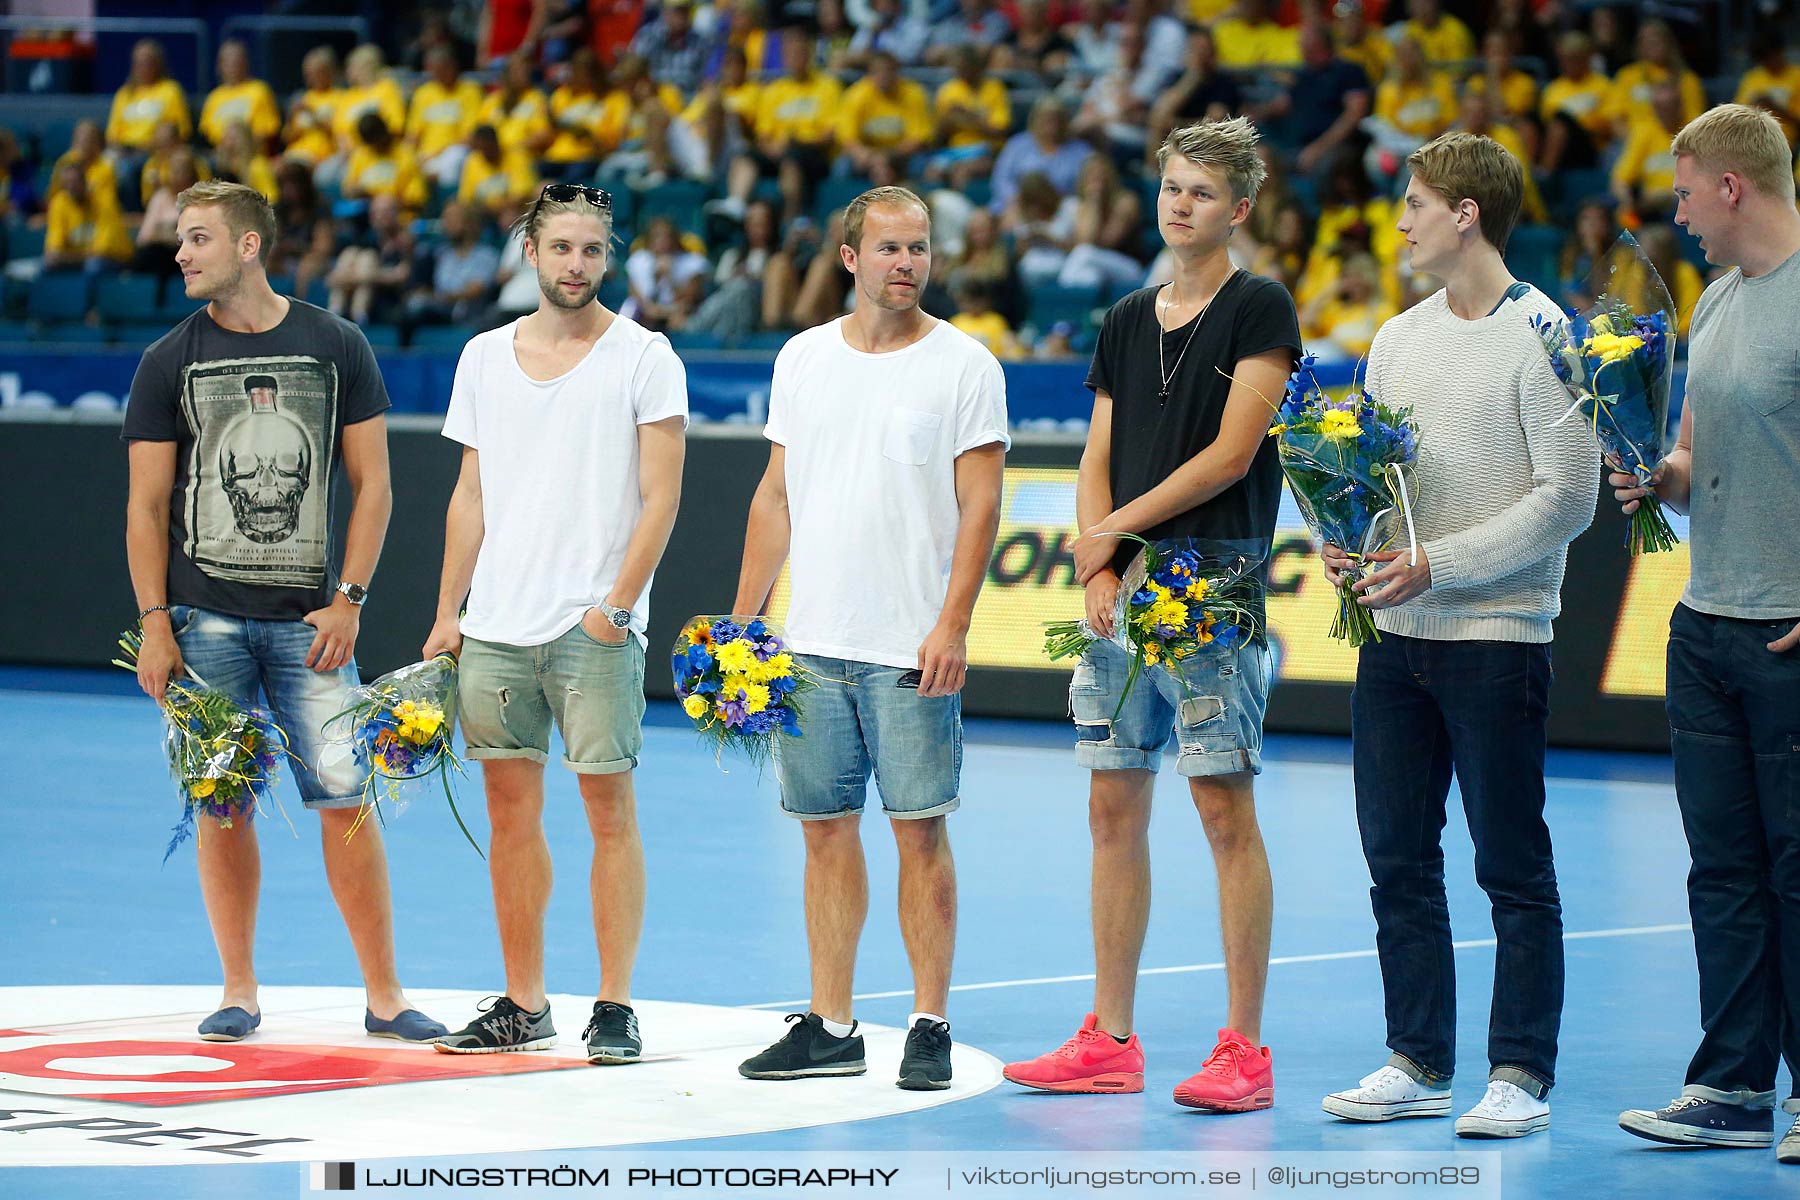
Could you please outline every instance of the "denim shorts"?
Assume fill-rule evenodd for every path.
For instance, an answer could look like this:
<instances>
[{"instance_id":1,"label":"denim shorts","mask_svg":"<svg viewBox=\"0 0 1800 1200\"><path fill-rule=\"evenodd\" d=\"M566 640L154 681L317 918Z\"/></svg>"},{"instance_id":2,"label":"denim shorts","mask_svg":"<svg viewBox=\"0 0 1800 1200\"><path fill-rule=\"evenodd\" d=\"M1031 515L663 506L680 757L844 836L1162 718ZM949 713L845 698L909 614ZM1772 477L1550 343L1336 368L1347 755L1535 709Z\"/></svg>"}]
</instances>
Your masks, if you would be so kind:
<instances>
[{"instance_id":1,"label":"denim shorts","mask_svg":"<svg viewBox=\"0 0 1800 1200\"><path fill-rule=\"evenodd\" d=\"M288 740L292 756L285 765L293 771L304 806L315 809L356 807L362 803L367 773L357 766L348 741L327 742L323 726L353 702L349 692L361 682L353 661L331 672L318 672L303 665L317 631L301 621L242 618L188 605L172 605L169 616L184 663L198 679L246 705L258 703L260 693Z\"/></svg>"},{"instance_id":2,"label":"denim shorts","mask_svg":"<svg viewBox=\"0 0 1800 1200\"><path fill-rule=\"evenodd\" d=\"M467 757L474 759L526 758L541 764L548 762L552 721L561 733L567 750L562 764L578 774L607 774L629 771L637 765L642 743L645 651L635 633L617 645L598 642L578 624L555 640L538 646L525 647L466 638L459 662L459 704Z\"/></svg>"},{"instance_id":3,"label":"denim shorts","mask_svg":"<svg viewBox=\"0 0 1800 1200\"><path fill-rule=\"evenodd\" d=\"M925 698L914 689L897 687L903 668L820 656L795 655L797 662L814 676L818 687L802 695L800 719L803 736L777 738L777 765L783 812L805 821L862 813L872 770L885 814L894 819L920 819L948 814L960 805L959 785L962 756L961 695Z\"/></svg>"},{"instance_id":4,"label":"denim shorts","mask_svg":"<svg viewBox=\"0 0 1800 1200\"><path fill-rule=\"evenodd\" d=\"M1172 731L1178 736L1177 772L1187 778L1261 772L1262 728L1272 672L1268 647L1249 643L1228 651L1204 650L1180 666L1186 688L1165 670L1144 667L1120 708L1120 696L1129 675L1131 660L1114 642L1095 642L1075 667L1070 683L1070 709L1076 726L1076 764L1094 770L1141 769L1155 771Z\"/></svg>"}]
</instances>

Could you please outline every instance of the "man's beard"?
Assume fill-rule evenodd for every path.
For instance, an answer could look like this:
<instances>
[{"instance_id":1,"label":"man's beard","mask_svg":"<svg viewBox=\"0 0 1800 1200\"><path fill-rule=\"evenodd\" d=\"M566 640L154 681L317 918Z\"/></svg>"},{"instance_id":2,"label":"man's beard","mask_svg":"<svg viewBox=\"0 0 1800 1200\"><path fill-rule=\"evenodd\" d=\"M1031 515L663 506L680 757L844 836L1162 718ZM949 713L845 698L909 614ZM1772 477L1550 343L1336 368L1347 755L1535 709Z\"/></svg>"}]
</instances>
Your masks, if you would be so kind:
<instances>
[{"instance_id":1,"label":"man's beard","mask_svg":"<svg viewBox=\"0 0 1800 1200\"><path fill-rule=\"evenodd\" d=\"M571 296L563 291L559 280L548 278L540 271L539 276L541 294L553 305L564 310L577 310L595 301L601 281L597 279L581 292Z\"/></svg>"}]
</instances>

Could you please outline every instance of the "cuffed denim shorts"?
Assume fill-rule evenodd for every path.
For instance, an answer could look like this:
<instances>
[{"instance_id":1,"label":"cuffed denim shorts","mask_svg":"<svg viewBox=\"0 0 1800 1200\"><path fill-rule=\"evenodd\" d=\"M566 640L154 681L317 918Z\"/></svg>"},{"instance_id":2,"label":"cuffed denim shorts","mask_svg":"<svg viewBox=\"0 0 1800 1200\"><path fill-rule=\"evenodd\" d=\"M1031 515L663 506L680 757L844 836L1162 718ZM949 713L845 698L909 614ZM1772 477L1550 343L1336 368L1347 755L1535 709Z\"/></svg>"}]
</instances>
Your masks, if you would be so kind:
<instances>
[{"instance_id":1,"label":"cuffed denim shorts","mask_svg":"<svg viewBox=\"0 0 1800 1200\"><path fill-rule=\"evenodd\" d=\"M567 750L562 764L579 775L627 772L637 765L642 746L645 652L635 632L618 645L599 642L578 625L544 645L525 647L466 638L459 664L459 705L467 756L472 759L526 758L540 764L548 762L552 722L561 733Z\"/></svg>"},{"instance_id":2,"label":"cuffed denim shorts","mask_svg":"<svg viewBox=\"0 0 1800 1200\"><path fill-rule=\"evenodd\" d=\"M292 757L284 764L293 771L304 806L315 809L356 807L362 803L367 774L356 763L348 741L326 741L324 725L352 704L351 690L361 682L354 660L333 671L319 672L304 666L317 631L301 621L237 617L190 605L172 605L169 616L184 663L203 682L246 705L258 704L260 691L277 724L286 733Z\"/></svg>"},{"instance_id":3,"label":"cuffed denim shorts","mask_svg":"<svg viewBox=\"0 0 1800 1200\"><path fill-rule=\"evenodd\" d=\"M826 819L863 812L868 781L872 772L887 816L897 819L919 819L943 815L958 808L962 744L959 696L921 698L916 689L897 687L903 668L813 655L794 655L798 664L814 676L817 687L801 696L801 737L777 737L777 766L783 812L802 820Z\"/></svg>"},{"instance_id":4,"label":"cuffed denim shorts","mask_svg":"<svg viewBox=\"0 0 1800 1200\"><path fill-rule=\"evenodd\" d=\"M1262 728L1272 673L1269 650L1251 642L1229 650L1205 649L1178 666L1186 686L1163 669L1144 667L1120 708L1120 696L1130 672L1131 660L1115 643L1101 640L1089 648L1073 670L1070 687L1070 708L1076 728L1076 764L1093 770L1140 769L1155 771L1172 732L1178 737L1177 772L1186 777L1200 777L1261 772Z\"/></svg>"}]
</instances>

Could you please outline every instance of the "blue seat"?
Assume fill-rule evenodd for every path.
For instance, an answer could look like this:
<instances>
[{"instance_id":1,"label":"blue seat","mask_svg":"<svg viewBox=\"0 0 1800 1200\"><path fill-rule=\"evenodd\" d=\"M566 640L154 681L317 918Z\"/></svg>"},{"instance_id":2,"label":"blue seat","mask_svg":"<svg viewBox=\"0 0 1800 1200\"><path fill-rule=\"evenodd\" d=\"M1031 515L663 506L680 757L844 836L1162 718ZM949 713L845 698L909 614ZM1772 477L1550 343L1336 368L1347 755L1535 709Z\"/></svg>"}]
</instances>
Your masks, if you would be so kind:
<instances>
[{"instance_id":1,"label":"blue seat","mask_svg":"<svg viewBox=\"0 0 1800 1200\"><path fill-rule=\"evenodd\" d=\"M745 335L734 342L734 348L745 352L764 353L778 352L793 335L787 332L777 331L764 331Z\"/></svg>"},{"instance_id":2,"label":"blue seat","mask_svg":"<svg viewBox=\"0 0 1800 1200\"><path fill-rule=\"evenodd\" d=\"M1553 297L1560 292L1560 259L1564 234L1559 227L1536 224L1522 224L1514 229L1510 237L1505 256L1507 267L1514 275Z\"/></svg>"},{"instance_id":3,"label":"blue seat","mask_svg":"<svg viewBox=\"0 0 1800 1200\"><path fill-rule=\"evenodd\" d=\"M373 349L398 349L401 344L400 330L396 326L389 324L369 324L361 327L366 339Z\"/></svg>"},{"instance_id":4,"label":"blue seat","mask_svg":"<svg viewBox=\"0 0 1800 1200\"><path fill-rule=\"evenodd\" d=\"M669 181L643 191L638 197L639 218L636 223L641 227L649 218L660 216L668 217L680 232L698 232L701 227L704 204L708 198L708 190L705 184L683 179Z\"/></svg>"},{"instance_id":5,"label":"blue seat","mask_svg":"<svg viewBox=\"0 0 1800 1200\"><path fill-rule=\"evenodd\" d=\"M45 324L35 340L37 344L66 345L102 344L110 340L110 332L100 327L88 325L78 320L49 323Z\"/></svg>"},{"instance_id":6,"label":"blue seat","mask_svg":"<svg viewBox=\"0 0 1800 1200\"><path fill-rule=\"evenodd\" d=\"M127 272L101 280L97 288L96 303L101 318L110 323L151 320L158 312L163 280L153 275Z\"/></svg>"},{"instance_id":7,"label":"blue seat","mask_svg":"<svg viewBox=\"0 0 1800 1200\"><path fill-rule=\"evenodd\" d=\"M673 348L678 351L715 351L723 349L723 340L716 335L681 331L669 331L667 335Z\"/></svg>"},{"instance_id":8,"label":"blue seat","mask_svg":"<svg viewBox=\"0 0 1800 1200\"><path fill-rule=\"evenodd\" d=\"M35 228L21 224L15 224L8 227L6 238L6 256L9 261L41 258L44 252L47 229L41 226Z\"/></svg>"},{"instance_id":9,"label":"blue seat","mask_svg":"<svg viewBox=\"0 0 1800 1200\"><path fill-rule=\"evenodd\" d=\"M156 309L156 318L172 325L183 320L205 305L207 301L187 298L184 287L179 280L171 280L165 288L162 298Z\"/></svg>"},{"instance_id":10,"label":"blue seat","mask_svg":"<svg viewBox=\"0 0 1800 1200\"><path fill-rule=\"evenodd\" d=\"M169 326L161 323L134 321L114 325L110 327L111 341L118 345L147 347L169 332Z\"/></svg>"},{"instance_id":11,"label":"blue seat","mask_svg":"<svg viewBox=\"0 0 1800 1200\"><path fill-rule=\"evenodd\" d=\"M414 350L440 352L460 352L476 331L463 325L426 325L416 327L412 330L410 348Z\"/></svg>"},{"instance_id":12,"label":"blue seat","mask_svg":"<svg viewBox=\"0 0 1800 1200\"><path fill-rule=\"evenodd\" d=\"M1089 323L1100 301L1097 289L1089 287L1068 288L1056 286L1042 286L1030 291L1028 319L1042 331L1059 322L1067 322L1076 329L1084 328Z\"/></svg>"},{"instance_id":13,"label":"blue seat","mask_svg":"<svg viewBox=\"0 0 1800 1200\"><path fill-rule=\"evenodd\" d=\"M0 320L0 344L23 344L31 342L35 335L34 327L28 322L5 320Z\"/></svg>"},{"instance_id":14,"label":"blue seat","mask_svg":"<svg viewBox=\"0 0 1800 1200\"><path fill-rule=\"evenodd\" d=\"M827 224L833 212L846 206L871 186L871 181L861 175L832 175L821 182L817 190L814 209L817 220L821 227Z\"/></svg>"},{"instance_id":15,"label":"blue seat","mask_svg":"<svg viewBox=\"0 0 1800 1200\"><path fill-rule=\"evenodd\" d=\"M614 268L603 281L598 293L599 302L616 313L629 297L629 284L621 268Z\"/></svg>"},{"instance_id":16,"label":"blue seat","mask_svg":"<svg viewBox=\"0 0 1800 1200\"><path fill-rule=\"evenodd\" d=\"M83 271L45 271L30 283L27 302L27 312L30 318L36 321L49 323L81 320L90 308L92 296L92 279Z\"/></svg>"}]
</instances>

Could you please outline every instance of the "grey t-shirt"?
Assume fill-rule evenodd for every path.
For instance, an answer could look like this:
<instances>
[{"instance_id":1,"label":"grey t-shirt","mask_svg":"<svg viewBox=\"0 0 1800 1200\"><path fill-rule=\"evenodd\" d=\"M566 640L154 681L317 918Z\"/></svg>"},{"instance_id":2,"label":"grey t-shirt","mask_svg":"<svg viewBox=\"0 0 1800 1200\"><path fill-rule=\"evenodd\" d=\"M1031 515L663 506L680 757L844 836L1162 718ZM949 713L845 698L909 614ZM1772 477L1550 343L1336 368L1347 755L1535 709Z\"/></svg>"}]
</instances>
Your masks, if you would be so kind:
<instances>
[{"instance_id":1,"label":"grey t-shirt","mask_svg":"<svg viewBox=\"0 0 1800 1200\"><path fill-rule=\"evenodd\" d=\"M288 315L273 329L255 334L224 330L203 307L146 350L133 381L122 430L124 440L175 442L178 465L171 498L167 602L193 605L241 617L294 620L329 603L335 586L333 532L344 427L382 414L390 403L377 362L361 329L323 309L291 299Z\"/></svg>"},{"instance_id":2,"label":"grey t-shirt","mask_svg":"<svg viewBox=\"0 0 1800 1200\"><path fill-rule=\"evenodd\" d=\"M1686 403L1692 407L1693 445L1690 505L1691 577L1681 602L1703 613L1746 620L1778 620L1800 616L1800 572L1792 562L1792 520L1800 505L1800 325L1800 256L1798 252L1768 274L1750 280L1736 269L1706 288L1692 319Z\"/></svg>"}]
</instances>

